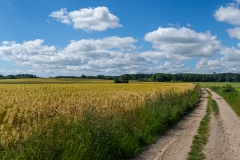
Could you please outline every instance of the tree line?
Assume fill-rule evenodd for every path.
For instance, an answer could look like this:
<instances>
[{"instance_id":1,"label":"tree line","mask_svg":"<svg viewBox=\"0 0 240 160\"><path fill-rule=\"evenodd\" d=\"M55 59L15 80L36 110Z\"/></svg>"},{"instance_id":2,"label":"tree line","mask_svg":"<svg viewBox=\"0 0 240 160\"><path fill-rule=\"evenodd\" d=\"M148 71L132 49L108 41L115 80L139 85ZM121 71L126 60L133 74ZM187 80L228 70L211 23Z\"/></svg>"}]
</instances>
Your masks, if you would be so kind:
<instances>
[{"instance_id":1,"label":"tree line","mask_svg":"<svg viewBox=\"0 0 240 160\"><path fill-rule=\"evenodd\" d=\"M0 75L0 79L12 79L27 78L39 78L35 75L31 74L22 74L12 75L12 74L5 76L1 74Z\"/></svg>"},{"instance_id":2,"label":"tree line","mask_svg":"<svg viewBox=\"0 0 240 160\"><path fill-rule=\"evenodd\" d=\"M171 82L169 81L176 82L240 82L240 74L238 73L221 73L205 74L185 73L172 74L170 73L158 73L152 74L139 73L135 74L125 74L118 76L107 76L103 75L91 76L81 75L83 76L63 76L51 77L54 78L80 78L97 79L115 80L115 83L119 83L123 82L125 83L129 80L137 80L143 82Z\"/></svg>"},{"instance_id":3,"label":"tree line","mask_svg":"<svg viewBox=\"0 0 240 160\"><path fill-rule=\"evenodd\" d=\"M137 80L142 81L161 82L177 81L188 82L239 82L240 80L240 74L236 73L225 73L203 74L185 73L172 74L168 73L154 73L149 79L149 75L148 75L145 77Z\"/></svg>"},{"instance_id":4,"label":"tree line","mask_svg":"<svg viewBox=\"0 0 240 160\"><path fill-rule=\"evenodd\" d=\"M157 74L153 74L151 78L148 80L155 82L175 81L192 82L239 82L240 80L240 74L236 73L223 73L215 74L217 73L211 74L199 74L187 73L173 74L155 73Z\"/></svg>"},{"instance_id":5,"label":"tree line","mask_svg":"<svg viewBox=\"0 0 240 160\"><path fill-rule=\"evenodd\" d=\"M79 78L96 79L100 79L113 80L117 83L121 83L122 82L126 83L129 80L137 80L143 82L171 82L169 81L176 82L240 82L240 74L238 73L221 73L205 74L185 73L172 74L170 73L158 73L152 74L138 73L136 74L125 74L118 76L101 75L93 76L88 76L84 75L78 76L63 76L49 77L52 78ZM29 78L39 78L35 75L31 74L22 74L12 75L12 74L5 76L1 74L0 75L0 79L8 79Z\"/></svg>"}]
</instances>

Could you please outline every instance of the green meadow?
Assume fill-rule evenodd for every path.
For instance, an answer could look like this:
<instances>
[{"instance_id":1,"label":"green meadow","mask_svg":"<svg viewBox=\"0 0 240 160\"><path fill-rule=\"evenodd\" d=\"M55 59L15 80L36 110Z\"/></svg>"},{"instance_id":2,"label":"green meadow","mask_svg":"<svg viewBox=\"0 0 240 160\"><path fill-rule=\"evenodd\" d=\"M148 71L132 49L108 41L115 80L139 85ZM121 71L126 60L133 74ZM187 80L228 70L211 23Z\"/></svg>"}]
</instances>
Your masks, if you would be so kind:
<instances>
[{"instance_id":1,"label":"green meadow","mask_svg":"<svg viewBox=\"0 0 240 160\"><path fill-rule=\"evenodd\" d=\"M210 87L217 86L221 87L227 84L230 84L231 85L236 89L240 91L240 82L198 82L199 85L203 87Z\"/></svg>"}]
</instances>

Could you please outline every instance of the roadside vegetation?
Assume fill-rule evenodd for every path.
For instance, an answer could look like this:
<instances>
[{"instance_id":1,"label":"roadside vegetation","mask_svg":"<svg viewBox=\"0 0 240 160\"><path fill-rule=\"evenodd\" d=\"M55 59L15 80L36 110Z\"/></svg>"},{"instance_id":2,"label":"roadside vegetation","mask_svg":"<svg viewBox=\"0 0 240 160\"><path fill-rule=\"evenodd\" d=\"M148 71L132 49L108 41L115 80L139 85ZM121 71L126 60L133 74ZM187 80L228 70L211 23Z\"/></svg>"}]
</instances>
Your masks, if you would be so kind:
<instances>
[{"instance_id":1,"label":"roadside vegetation","mask_svg":"<svg viewBox=\"0 0 240 160\"><path fill-rule=\"evenodd\" d=\"M212 108L212 110L214 114L215 117L218 117L219 115L219 109L217 104L215 100L214 99L210 99L209 102Z\"/></svg>"},{"instance_id":2,"label":"roadside vegetation","mask_svg":"<svg viewBox=\"0 0 240 160\"><path fill-rule=\"evenodd\" d=\"M213 111L215 116L218 117L219 115L219 109L217 104L215 100L211 98L213 97L212 96L211 92L210 92L206 89L205 89L210 97L208 97L208 104L211 106L212 110Z\"/></svg>"},{"instance_id":3,"label":"roadside vegetation","mask_svg":"<svg viewBox=\"0 0 240 160\"><path fill-rule=\"evenodd\" d=\"M239 94L240 96L240 91L236 89L231 85L229 84L227 84L220 87L221 86L212 86L208 88L210 88L216 92L225 99L230 106L231 106L238 116L240 116L240 99Z\"/></svg>"},{"instance_id":4,"label":"roadside vegetation","mask_svg":"<svg viewBox=\"0 0 240 160\"><path fill-rule=\"evenodd\" d=\"M90 159L105 159L122 159L133 158L142 150L145 145L152 143L156 140L159 135L163 133L198 104L200 96L200 87L183 84L175 84L183 87L180 91L165 87L164 91L159 88L160 92L154 91L159 84L149 84L137 84L133 85L125 84L120 84L90 85L85 84L81 86L75 85L46 84L38 85L11 85L13 86L0 85L1 90L0 117L1 132L0 133L0 159ZM148 93L154 93L152 96ZM83 105L82 109L79 105ZM89 86L96 86L92 88ZM174 84L168 85L173 86Z\"/></svg>"},{"instance_id":5,"label":"roadside vegetation","mask_svg":"<svg viewBox=\"0 0 240 160\"><path fill-rule=\"evenodd\" d=\"M200 123L197 134L194 138L192 143L191 150L189 153L188 160L203 160L207 158L203 152L203 150L208 141L209 134L210 130L210 126L211 114L213 110L215 116L217 117L219 114L218 106L215 100L212 99L212 97L211 93L207 90L206 90L209 95L208 96L208 104L206 112L206 114Z\"/></svg>"}]
</instances>

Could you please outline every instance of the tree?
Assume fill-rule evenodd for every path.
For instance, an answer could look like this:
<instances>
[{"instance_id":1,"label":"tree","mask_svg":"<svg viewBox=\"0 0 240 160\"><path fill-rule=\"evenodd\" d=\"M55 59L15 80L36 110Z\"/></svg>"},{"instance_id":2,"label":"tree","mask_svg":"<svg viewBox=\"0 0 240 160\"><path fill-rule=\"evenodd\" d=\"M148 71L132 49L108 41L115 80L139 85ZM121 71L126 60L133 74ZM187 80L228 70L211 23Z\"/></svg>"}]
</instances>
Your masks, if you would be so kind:
<instances>
[{"instance_id":1,"label":"tree","mask_svg":"<svg viewBox=\"0 0 240 160\"><path fill-rule=\"evenodd\" d=\"M128 83L129 81L129 79L130 81L132 77L131 76L127 74L124 74L120 76L120 81L123 83Z\"/></svg>"}]
</instances>

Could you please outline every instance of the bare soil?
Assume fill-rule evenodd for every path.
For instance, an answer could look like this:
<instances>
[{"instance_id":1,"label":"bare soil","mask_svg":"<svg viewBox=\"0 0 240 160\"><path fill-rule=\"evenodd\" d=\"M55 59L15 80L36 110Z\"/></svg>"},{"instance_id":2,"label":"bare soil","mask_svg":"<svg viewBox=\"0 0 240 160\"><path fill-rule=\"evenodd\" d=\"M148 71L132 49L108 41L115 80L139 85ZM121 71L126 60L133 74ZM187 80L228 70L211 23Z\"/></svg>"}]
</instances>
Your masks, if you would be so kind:
<instances>
[{"instance_id":1,"label":"bare soil","mask_svg":"<svg viewBox=\"0 0 240 160\"><path fill-rule=\"evenodd\" d=\"M202 119L205 115L206 114L207 102L207 95L208 95L205 90L201 89L202 95L202 97L199 106L193 111L187 115L178 123L166 133L160 137L156 143L149 146L134 160L183 160L187 158L188 156L188 152L190 151L190 147L192 144L193 137L197 134L197 130Z\"/></svg>"},{"instance_id":2,"label":"bare soil","mask_svg":"<svg viewBox=\"0 0 240 160\"><path fill-rule=\"evenodd\" d=\"M208 89L212 94L213 96L212 98L217 102L219 109L219 117L217 118L212 115L211 121L210 124L211 127L209 141L205 147L204 152L205 153L208 160L240 160L240 119L224 99L214 92L212 90Z\"/></svg>"}]
</instances>

